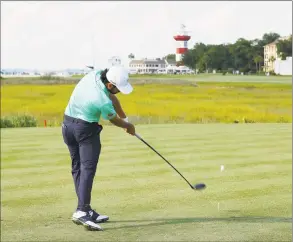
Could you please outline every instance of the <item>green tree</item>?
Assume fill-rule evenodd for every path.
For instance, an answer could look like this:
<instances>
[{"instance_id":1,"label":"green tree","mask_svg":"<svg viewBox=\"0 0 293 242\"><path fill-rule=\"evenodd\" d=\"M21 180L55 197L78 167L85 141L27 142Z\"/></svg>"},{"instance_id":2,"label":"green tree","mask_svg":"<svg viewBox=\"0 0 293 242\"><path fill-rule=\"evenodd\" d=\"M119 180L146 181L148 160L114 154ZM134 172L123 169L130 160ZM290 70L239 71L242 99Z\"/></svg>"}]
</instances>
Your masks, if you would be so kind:
<instances>
[{"instance_id":1,"label":"green tree","mask_svg":"<svg viewBox=\"0 0 293 242\"><path fill-rule=\"evenodd\" d=\"M183 57L183 61L185 65L191 68L195 67L201 71L211 68L218 70L226 70L230 69L230 73L234 69L240 70L240 68L242 72L248 72L252 70L259 72L264 63L264 46L277 40L280 36L279 34L273 32L269 33L265 33L262 38L249 40L243 38L239 38L235 43L207 45L201 42L197 43L191 48L188 51ZM291 50L289 46L290 44L281 42L280 47L280 52L287 54L281 54L287 56L292 55L292 38L291 40Z\"/></svg>"},{"instance_id":2,"label":"green tree","mask_svg":"<svg viewBox=\"0 0 293 242\"><path fill-rule=\"evenodd\" d=\"M194 61L196 66L196 69L199 69L200 72L204 70L205 68L204 69L204 64L201 60L204 55L208 49L206 45L205 44L200 42L201 43L197 43L194 45L193 52Z\"/></svg>"},{"instance_id":3,"label":"green tree","mask_svg":"<svg viewBox=\"0 0 293 242\"><path fill-rule=\"evenodd\" d=\"M277 45L276 43L277 49L277 53L279 57L281 57L282 60L285 60L287 56L292 56L292 36L291 34L290 38L283 40L278 41Z\"/></svg>"},{"instance_id":4,"label":"green tree","mask_svg":"<svg viewBox=\"0 0 293 242\"><path fill-rule=\"evenodd\" d=\"M195 69L196 63L194 49L189 49L183 56L182 60L184 64L185 65L192 69Z\"/></svg>"},{"instance_id":5,"label":"green tree","mask_svg":"<svg viewBox=\"0 0 293 242\"><path fill-rule=\"evenodd\" d=\"M273 56L270 56L269 61L271 62L273 62L277 59Z\"/></svg>"},{"instance_id":6,"label":"green tree","mask_svg":"<svg viewBox=\"0 0 293 242\"><path fill-rule=\"evenodd\" d=\"M174 54L169 54L163 58L166 58L164 59L171 61L175 61L176 59L176 55Z\"/></svg>"},{"instance_id":7,"label":"green tree","mask_svg":"<svg viewBox=\"0 0 293 242\"><path fill-rule=\"evenodd\" d=\"M200 64L201 63L205 65L205 69L207 72L209 64L211 63L211 59L209 55L208 55L206 52L200 60Z\"/></svg>"},{"instance_id":8,"label":"green tree","mask_svg":"<svg viewBox=\"0 0 293 242\"><path fill-rule=\"evenodd\" d=\"M255 59L253 59L256 65L256 71L260 72L260 68L261 64L263 61L263 57L259 55L258 55L253 58Z\"/></svg>"},{"instance_id":9,"label":"green tree","mask_svg":"<svg viewBox=\"0 0 293 242\"><path fill-rule=\"evenodd\" d=\"M266 33L263 35L261 44L264 46L273 42L279 38L280 38L280 35L278 33L270 32L271 33Z\"/></svg>"},{"instance_id":10,"label":"green tree","mask_svg":"<svg viewBox=\"0 0 293 242\"><path fill-rule=\"evenodd\" d=\"M269 62L273 64L273 62L277 59L273 56L270 56L269 61ZM273 65L272 64L272 66L273 66Z\"/></svg>"},{"instance_id":11,"label":"green tree","mask_svg":"<svg viewBox=\"0 0 293 242\"><path fill-rule=\"evenodd\" d=\"M203 43L199 42L201 43L196 43L193 48L195 51L195 53L196 57L202 57L207 50L207 46ZM200 58L196 58L198 59Z\"/></svg>"},{"instance_id":12,"label":"green tree","mask_svg":"<svg viewBox=\"0 0 293 242\"><path fill-rule=\"evenodd\" d=\"M239 38L230 48L230 50L229 50L232 56L234 63L234 68L238 69L243 68L241 69L245 69L245 72L249 71L251 67L252 63L252 57L253 55L251 41L247 40L243 38Z\"/></svg>"},{"instance_id":13,"label":"green tree","mask_svg":"<svg viewBox=\"0 0 293 242\"><path fill-rule=\"evenodd\" d=\"M252 41L252 51L254 58L258 56L259 56L258 61L259 61L258 64L259 68L258 69L260 69L260 67L264 65L264 50L263 41L260 39L255 39L253 40ZM254 61L255 63L255 59L253 59ZM257 69L255 70L257 71Z\"/></svg>"}]
</instances>

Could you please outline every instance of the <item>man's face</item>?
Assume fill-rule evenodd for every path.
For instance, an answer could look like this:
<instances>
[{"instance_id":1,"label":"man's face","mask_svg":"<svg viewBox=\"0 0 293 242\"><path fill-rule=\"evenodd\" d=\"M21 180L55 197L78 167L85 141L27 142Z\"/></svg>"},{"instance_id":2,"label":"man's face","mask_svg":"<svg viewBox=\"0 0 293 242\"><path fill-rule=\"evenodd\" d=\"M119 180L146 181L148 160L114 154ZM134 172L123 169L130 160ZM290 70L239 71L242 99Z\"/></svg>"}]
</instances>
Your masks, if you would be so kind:
<instances>
[{"instance_id":1,"label":"man's face","mask_svg":"<svg viewBox=\"0 0 293 242\"><path fill-rule=\"evenodd\" d=\"M106 86L108 90L111 94L116 94L120 92L116 86L111 83L107 83Z\"/></svg>"}]
</instances>

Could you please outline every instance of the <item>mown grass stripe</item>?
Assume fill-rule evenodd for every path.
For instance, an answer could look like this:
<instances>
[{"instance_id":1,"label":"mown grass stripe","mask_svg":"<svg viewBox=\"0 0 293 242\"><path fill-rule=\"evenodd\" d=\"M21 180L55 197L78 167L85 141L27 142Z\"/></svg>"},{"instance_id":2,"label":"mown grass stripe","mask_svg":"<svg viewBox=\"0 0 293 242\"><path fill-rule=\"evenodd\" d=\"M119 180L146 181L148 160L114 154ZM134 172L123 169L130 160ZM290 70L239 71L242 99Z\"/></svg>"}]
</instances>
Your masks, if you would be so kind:
<instances>
[{"instance_id":1,"label":"mown grass stripe","mask_svg":"<svg viewBox=\"0 0 293 242\"><path fill-rule=\"evenodd\" d=\"M174 164L192 183L203 182L207 183L207 189L201 192L192 191L181 177L172 170L163 160L137 140L114 127L106 127L102 136L103 148L94 184L92 202L95 209L109 215L111 222L102 225L106 231L97 235L100 241L172 241L186 240L207 241L257 241L262 240L271 241L290 240L291 236L292 207L291 194L292 163L291 136L291 125L275 124L251 125L169 125L139 126L139 133ZM60 128L44 129L12 129L1 133L1 166L2 228L1 239L19 241L62 240L71 241L92 240L96 241L97 237L72 224L70 217L76 206L77 201L70 171L70 161L67 149L61 138ZM118 142L123 144L121 149L114 148ZM220 172L221 164L225 164L225 170ZM28 148L30 144L35 145L32 149ZM216 208L220 201L220 211ZM23 138L18 140L17 135Z\"/></svg>"}]
</instances>

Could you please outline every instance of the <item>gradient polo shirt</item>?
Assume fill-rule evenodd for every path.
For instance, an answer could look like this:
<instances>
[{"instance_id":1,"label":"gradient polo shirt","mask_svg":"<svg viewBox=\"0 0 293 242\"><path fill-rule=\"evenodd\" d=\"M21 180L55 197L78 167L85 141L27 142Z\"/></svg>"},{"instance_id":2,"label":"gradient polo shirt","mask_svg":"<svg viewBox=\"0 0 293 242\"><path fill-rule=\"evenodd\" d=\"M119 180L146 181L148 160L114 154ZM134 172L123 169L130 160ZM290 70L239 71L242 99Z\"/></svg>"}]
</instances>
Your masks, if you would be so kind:
<instances>
[{"instance_id":1,"label":"gradient polo shirt","mask_svg":"<svg viewBox=\"0 0 293 242\"><path fill-rule=\"evenodd\" d=\"M67 106L65 110L65 114L71 117L81 119L88 122L99 122L101 115L104 120L109 120L117 116L114 108L112 102L109 97L110 93L100 79L100 75L101 71L94 70L90 72L81 79L74 89Z\"/></svg>"}]
</instances>

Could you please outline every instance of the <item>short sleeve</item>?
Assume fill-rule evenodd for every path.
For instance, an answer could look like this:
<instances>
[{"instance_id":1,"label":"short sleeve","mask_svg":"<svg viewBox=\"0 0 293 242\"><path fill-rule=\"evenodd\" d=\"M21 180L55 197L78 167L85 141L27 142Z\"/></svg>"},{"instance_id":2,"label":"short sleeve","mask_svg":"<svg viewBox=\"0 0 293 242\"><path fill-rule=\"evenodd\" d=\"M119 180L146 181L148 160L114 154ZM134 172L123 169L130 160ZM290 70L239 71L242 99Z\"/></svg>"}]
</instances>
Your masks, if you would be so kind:
<instances>
[{"instance_id":1,"label":"short sleeve","mask_svg":"<svg viewBox=\"0 0 293 242\"><path fill-rule=\"evenodd\" d=\"M103 105L101 109L101 114L103 118L103 119L108 120L110 120L116 116L116 112L112 104L113 103L108 103L104 105Z\"/></svg>"}]
</instances>

